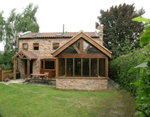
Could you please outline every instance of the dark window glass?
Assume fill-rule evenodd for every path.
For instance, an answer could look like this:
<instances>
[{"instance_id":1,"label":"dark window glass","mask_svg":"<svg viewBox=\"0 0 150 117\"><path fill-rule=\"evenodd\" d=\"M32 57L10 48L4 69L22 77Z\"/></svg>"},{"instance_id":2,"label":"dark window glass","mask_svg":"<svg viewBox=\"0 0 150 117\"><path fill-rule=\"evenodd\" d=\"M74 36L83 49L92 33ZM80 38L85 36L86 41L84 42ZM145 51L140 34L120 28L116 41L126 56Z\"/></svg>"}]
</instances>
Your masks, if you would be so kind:
<instances>
[{"instance_id":1,"label":"dark window glass","mask_svg":"<svg viewBox=\"0 0 150 117\"><path fill-rule=\"evenodd\" d=\"M59 43L53 43L53 50L57 50L55 49L59 48Z\"/></svg>"},{"instance_id":2,"label":"dark window glass","mask_svg":"<svg viewBox=\"0 0 150 117\"><path fill-rule=\"evenodd\" d=\"M69 46L63 53L69 53L67 54L77 53L77 52L74 48L73 46Z\"/></svg>"},{"instance_id":3,"label":"dark window glass","mask_svg":"<svg viewBox=\"0 0 150 117\"><path fill-rule=\"evenodd\" d=\"M65 74L65 59L64 58L60 58L59 61L59 76L64 76Z\"/></svg>"},{"instance_id":4,"label":"dark window glass","mask_svg":"<svg viewBox=\"0 0 150 117\"><path fill-rule=\"evenodd\" d=\"M75 75L76 77L80 77L81 75L81 58L76 58L75 61Z\"/></svg>"},{"instance_id":5,"label":"dark window glass","mask_svg":"<svg viewBox=\"0 0 150 117\"><path fill-rule=\"evenodd\" d=\"M99 71L100 77L105 77L105 59L101 58L99 60Z\"/></svg>"},{"instance_id":6,"label":"dark window glass","mask_svg":"<svg viewBox=\"0 0 150 117\"><path fill-rule=\"evenodd\" d=\"M89 77L89 58L85 59L83 59L83 76L85 77Z\"/></svg>"},{"instance_id":7,"label":"dark window glass","mask_svg":"<svg viewBox=\"0 0 150 117\"><path fill-rule=\"evenodd\" d=\"M91 76L94 77L98 77L97 72L97 59L91 59Z\"/></svg>"},{"instance_id":8,"label":"dark window glass","mask_svg":"<svg viewBox=\"0 0 150 117\"><path fill-rule=\"evenodd\" d=\"M39 50L39 47L34 47L34 50Z\"/></svg>"},{"instance_id":9,"label":"dark window glass","mask_svg":"<svg viewBox=\"0 0 150 117\"><path fill-rule=\"evenodd\" d=\"M67 76L73 76L73 59L71 58L67 58Z\"/></svg>"},{"instance_id":10,"label":"dark window glass","mask_svg":"<svg viewBox=\"0 0 150 117\"><path fill-rule=\"evenodd\" d=\"M45 61L45 69L54 69L54 61Z\"/></svg>"}]
</instances>

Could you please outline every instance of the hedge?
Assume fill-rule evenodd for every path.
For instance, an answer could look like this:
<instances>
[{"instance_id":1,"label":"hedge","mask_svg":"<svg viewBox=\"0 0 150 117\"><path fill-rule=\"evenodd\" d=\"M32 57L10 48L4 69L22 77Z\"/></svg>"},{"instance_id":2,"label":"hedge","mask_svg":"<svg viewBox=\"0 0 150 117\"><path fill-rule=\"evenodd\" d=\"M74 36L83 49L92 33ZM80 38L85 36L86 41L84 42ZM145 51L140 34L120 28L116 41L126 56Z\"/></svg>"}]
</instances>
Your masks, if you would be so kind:
<instances>
[{"instance_id":1,"label":"hedge","mask_svg":"<svg viewBox=\"0 0 150 117\"><path fill-rule=\"evenodd\" d=\"M136 96L137 94L137 87L132 84L134 82L140 77L144 77L146 76L142 76L141 72L143 71L140 69L139 69L132 71L131 68L133 68L138 65L145 61L145 58L150 55L150 54L146 48L145 46L143 49L134 51L133 52L126 55L121 56L109 62L109 74L110 78L116 81L120 86L120 88L126 89L127 91L131 92L132 95Z\"/></svg>"}]
</instances>

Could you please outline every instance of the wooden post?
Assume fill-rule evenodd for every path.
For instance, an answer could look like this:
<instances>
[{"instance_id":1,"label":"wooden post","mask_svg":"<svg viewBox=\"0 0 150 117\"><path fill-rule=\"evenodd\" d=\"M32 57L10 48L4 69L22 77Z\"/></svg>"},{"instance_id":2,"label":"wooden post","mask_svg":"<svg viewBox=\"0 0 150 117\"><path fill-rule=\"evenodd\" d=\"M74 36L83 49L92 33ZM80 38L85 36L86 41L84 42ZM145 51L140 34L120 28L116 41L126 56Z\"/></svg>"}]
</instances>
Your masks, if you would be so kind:
<instances>
[{"instance_id":1,"label":"wooden post","mask_svg":"<svg viewBox=\"0 0 150 117\"><path fill-rule=\"evenodd\" d=\"M80 50L82 54L83 52L83 41L84 40L80 39Z\"/></svg>"},{"instance_id":2,"label":"wooden post","mask_svg":"<svg viewBox=\"0 0 150 117\"><path fill-rule=\"evenodd\" d=\"M108 78L108 58L105 58L105 77Z\"/></svg>"},{"instance_id":3,"label":"wooden post","mask_svg":"<svg viewBox=\"0 0 150 117\"><path fill-rule=\"evenodd\" d=\"M13 68L13 78L15 81L16 77L16 59L14 59Z\"/></svg>"},{"instance_id":4,"label":"wooden post","mask_svg":"<svg viewBox=\"0 0 150 117\"><path fill-rule=\"evenodd\" d=\"M83 58L81 58L81 77L83 77Z\"/></svg>"},{"instance_id":5,"label":"wooden post","mask_svg":"<svg viewBox=\"0 0 150 117\"><path fill-rule=\"evenodd\" d=\"M91 77L91 58L89 58L89 77Z\"/></svg>"},{"instance_id":6,"label":"wooden post","mask_svg":"<svg viewBox=\"0 0 150 117\"><path fill-rule=\"evenodd\" d=\"M67 58L65 58L65 78L67 75Z\"/></svg>"},{"instance_id":7,"label":"wooden post","mask_svg":"<svg viewBox=\"0 0 150 117\"><path fill-rule=\"evenodd\" d=\"M75 58L73 58L73 78L75 75Z\"/></svg>"},{"instance_id":8,"label":"wooden post","mask_svg":"<svg viewBox=\"0 0 150 117\"><path fill-rule=\"evenodd\" d=\"M56 69L56 74L55 78L58 78L59 74L59 60L60 59L56 58L56 67L55 65Z\"/></svg>"},{"instance_id":9,"label":"wooden post","mask_svg":"<svg viewBox=\"0 0 150 117\"><path fill-rule=\"evenodd\" d=\"M97 74L99 78L99 58L97 58Z\"/></svg>"},{"instance_id":10,"label":"wooden post","mask_svg":"<svg viewBox=\"0 0 150 117\"><path fill-rule=\"evenodd\" d=\"M31 60L27 59L27 77L30 77L30 61Z\"/></svg>"}]
</instances>

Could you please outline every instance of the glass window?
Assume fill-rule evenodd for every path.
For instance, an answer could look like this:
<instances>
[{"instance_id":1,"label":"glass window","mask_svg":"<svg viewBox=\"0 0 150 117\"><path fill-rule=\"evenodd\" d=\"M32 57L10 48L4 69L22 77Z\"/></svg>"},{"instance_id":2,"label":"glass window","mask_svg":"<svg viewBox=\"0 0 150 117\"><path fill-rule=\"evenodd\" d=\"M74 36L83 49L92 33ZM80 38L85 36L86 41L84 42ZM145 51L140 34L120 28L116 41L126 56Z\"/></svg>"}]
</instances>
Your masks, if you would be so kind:
<instances>
[{"instance_id":1,"label":"glass window","mask_svg":"<svg viewBox=\"0 0 150 117\"><path fill-rule=\"evenodd\" d=\"M98 77L97 72L97 59L95 58L93 59L91 59L91 76L94 77Z\"/></svg>"},{"instance_id":2,"label":"glass window","mask_svg":"<svg viewBox=\"0 0 150 117\"><path fill-rule=\"evenodd\" d=\"M53 43L53 50L57 50L55 49L59 48L59 43Z\"/></svg>"},{"instance_id":3,"label":"glass window","mask_svg":"<svg viewBox=\"0 0 150 117\"><path fill-rule=\"evenodd\" d=\"M67 76L73 76L73 58L67 58Z\"/></svg>"},{"instance_id":4,"label":"glass window","mask_svg":"<svg viewBox=\"0 0 150 117\"><path fill-rule=\"evenodd\" d=\"M104 58L100 58L99 61L99 71L100 77L105 77L105 59Z\"/></svg>"},{"instance_id":5,"label":"glass window","mask_svg":"<svg viewBox=\"0 0 150 117\"><path fill-rule=\"evenodd\" d=\"M23 45L23 50L28 50L28 44L27 43L23 43L22 47Z\"/></svg>"},{"instance_id":6,"label":"glass window","mask_svg":"<svg viewBox=\"0 0 150 117\"><path fill-rule=\"evenodd\" d=\"M80 40L78 40L75 44L80 51Z\"/></svg>"},{"instance_id":7,"label":"glass window","mask_svg":"<svg viewBox=\"0 0 150 117\"><path fill-rule=\"evenodd\" d=\"M77 53L77 52L73 46L69 46L63 53L67 53L72 54L73 53Z\"/></svg>"},{"instance_id":8,"label":"glass window","mask_svg":"<svg viewBox=\"0 0 150 117\"><path fill-rule=\"evenodd\" d=\"M84 58L83 61L83 77L89 77L89 58Z\"/></svg>"},{"instance_id":9,"label":"glass window","mask_svg":"<svg viewBox=\"0 0 150 117\"><path fill-rule=\"evenodd\" d=\"M45 61L45 69L54 69L54 61Z\"/></svg>"},{"instance_id":10,"label":"glass window","mask_svg":"<svg viewBox=\"0 0 150 117\"><path fill-rule=\"evenodd\" d=\"M81 77L81 58L76 58L75 61L75 76L77 77Z\"/></svg>"},{"instance_id":11,"label":"glass window","mask_svg":"<svg viewBox=\"0 0 150 117\"><path fill-rule=\"evenodd\" d=\"M91 47L87 50L87 54L101 54L101 52L99 50L92 46L89 46Z\"/></svg>"},{"instance_id":12,"label":"glass window","mask_svg":"<svg viewBox=\"0 0 150 117\"><path fill-rule=\"evenodd\" d=\"M64 76L65 74L65 58L60 58L59 61L59 76Z\"/></svg>"},{"instance_id":13,"label":"glass window","mask_svg":"<svg viewBox=\"0 0 150 117\"><path fill-rule=\"evenodd\" d=\"M39 50L39 43L34 43L33 46L33 50Z\"/></svg>"}]
</instances>

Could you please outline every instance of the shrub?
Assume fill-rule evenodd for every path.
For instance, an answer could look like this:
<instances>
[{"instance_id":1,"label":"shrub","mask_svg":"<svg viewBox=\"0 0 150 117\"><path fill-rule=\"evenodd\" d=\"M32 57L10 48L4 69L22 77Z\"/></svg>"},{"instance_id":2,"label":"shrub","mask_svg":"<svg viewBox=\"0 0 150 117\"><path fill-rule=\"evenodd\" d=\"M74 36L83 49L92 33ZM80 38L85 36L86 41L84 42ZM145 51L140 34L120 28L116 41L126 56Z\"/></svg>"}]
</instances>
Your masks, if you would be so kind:
<instances>
[{"instance_id":1,"label":"shrub","mask_svg":"<svg viewBox=\"0 0 150 117\"><path fill-rule=\"evenodd\" d=\"M142 75L144 74L141 74L142 70L138 69L133 71L131 71L131 69L143 62L144 62L146 57L148 57L150 53L149 53L147 48L145 46L143 49L134 51L135 52L130 53L126 55L121 56L111 61L110 60L109 67L110 68L109 71L110 73L109 74L110 78L116 81L120 86L119 88L123 88L130 92L131 92L132 95L136 96L137 94L137 87L132 83L134 82L140 77L146 77Z\"/></svg>"}]
</instances>

